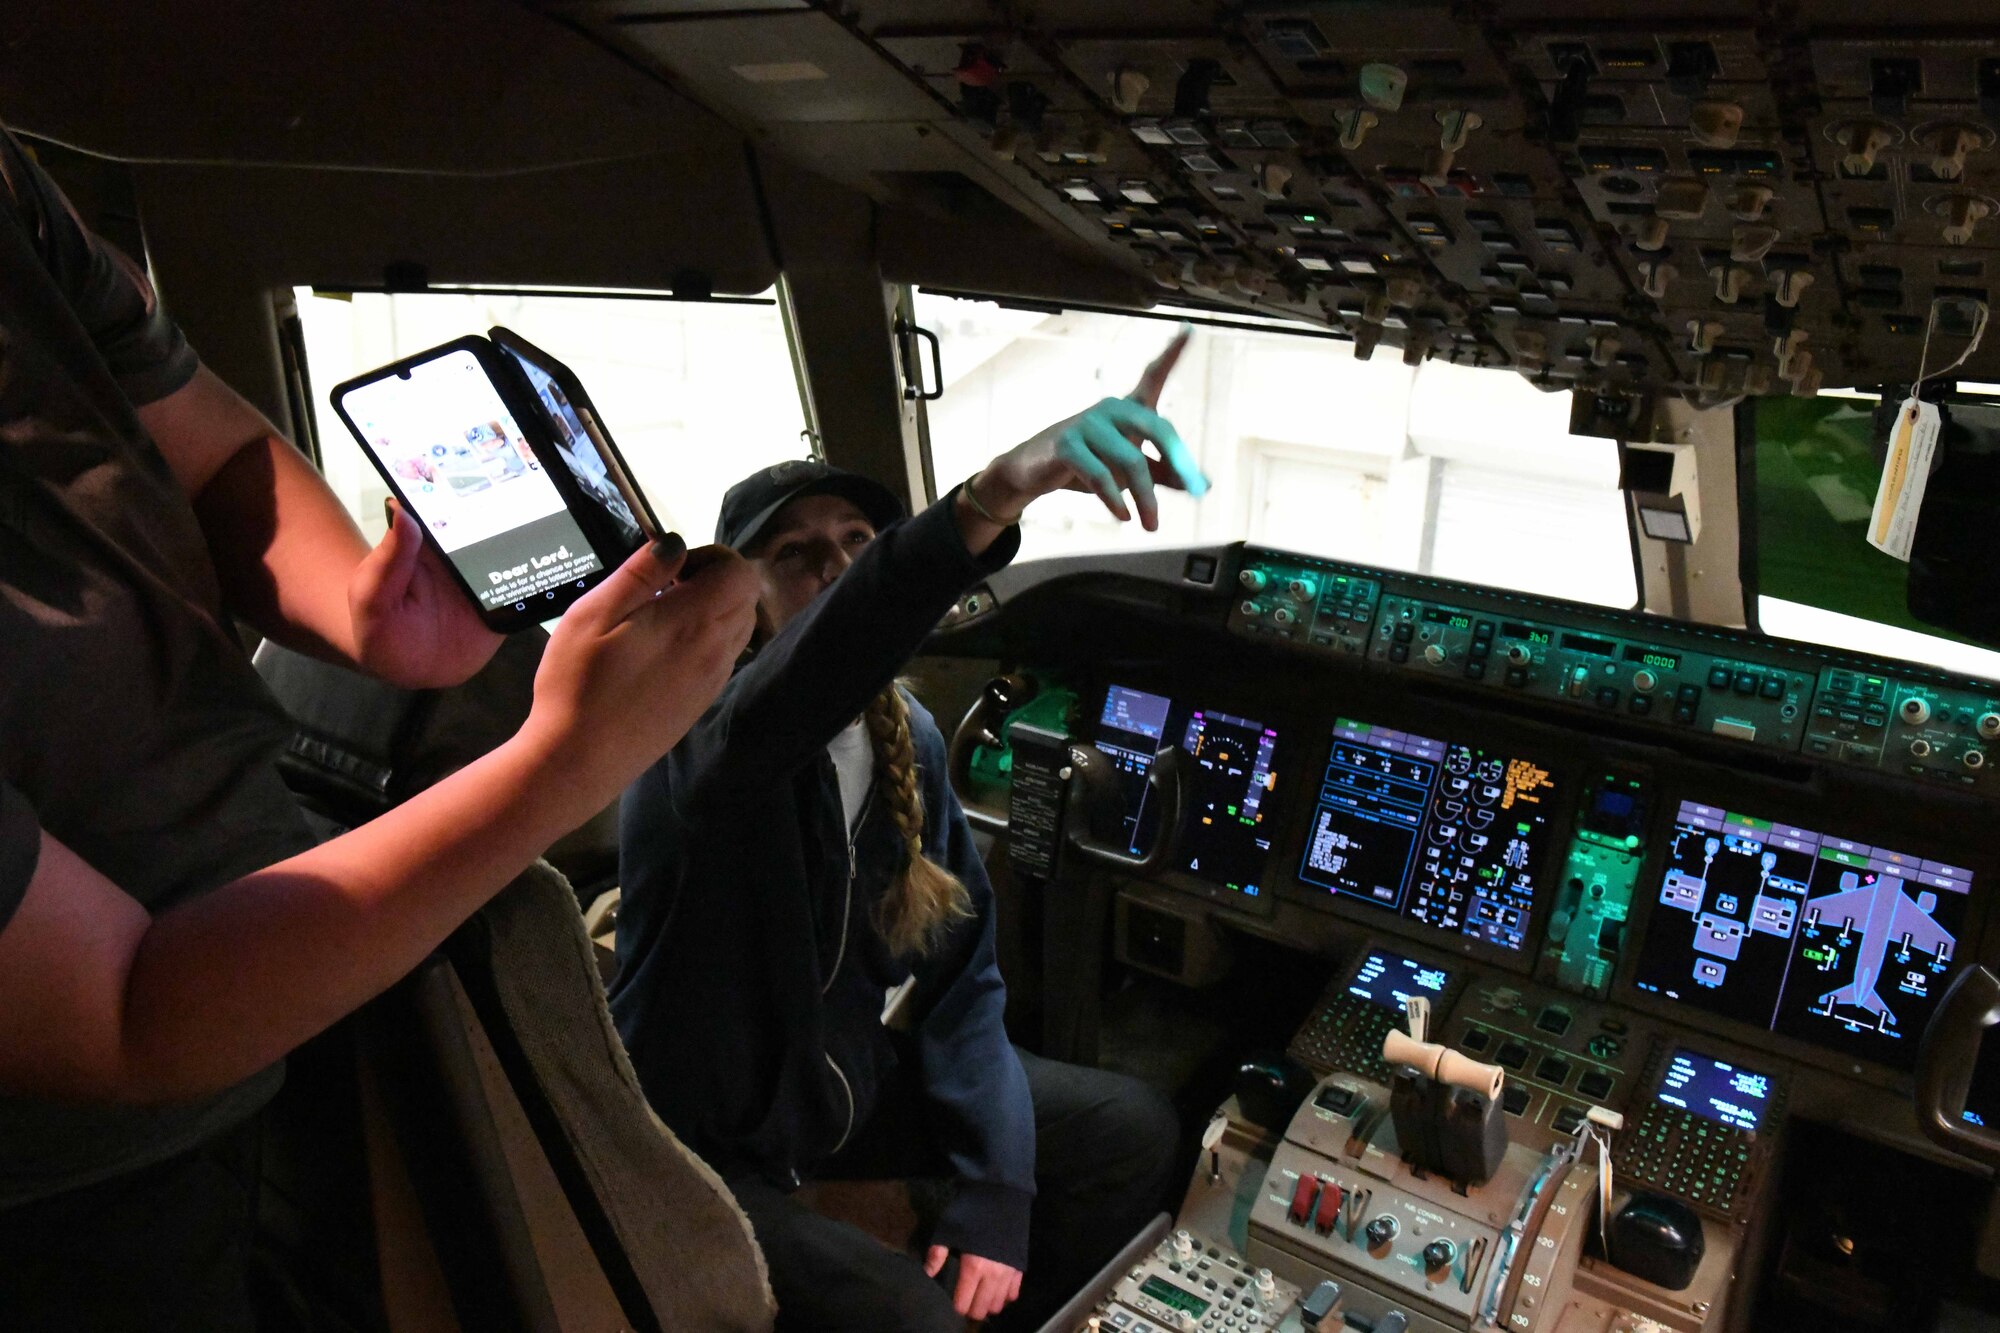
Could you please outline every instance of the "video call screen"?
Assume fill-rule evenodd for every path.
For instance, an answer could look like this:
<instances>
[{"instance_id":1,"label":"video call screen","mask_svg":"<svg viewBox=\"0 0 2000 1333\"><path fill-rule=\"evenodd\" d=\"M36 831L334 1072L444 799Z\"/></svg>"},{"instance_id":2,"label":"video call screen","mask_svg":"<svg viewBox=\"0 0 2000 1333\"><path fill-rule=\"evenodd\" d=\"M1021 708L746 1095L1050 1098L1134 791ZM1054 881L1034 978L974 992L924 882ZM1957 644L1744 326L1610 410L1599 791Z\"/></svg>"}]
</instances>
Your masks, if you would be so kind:
<instances>
[{"instance_id":1,"label":"video call screen","mask_svg":"<svg viewBox=\"0 0 2000 1333\"><path fill-rule=\"evenodd\" d=\"M1539 762L1507 752L1341 719L1336 723L1298 879L1339 898L1393 913L1445 934L1468 937L1511 951L1524 950L1550 833L1550 812L1558 794L1558 779Z\"/></svg>"},{"instance_id":2,"label":"video call screen","mask_svg":"<svg viewBox=\"0 0 2000 1333\"><path fill-rule=\"evenodd\" d=\"M1451 982L1452 974L1449 970L1420 963L1399 955L1372 950L1362 959L1347 987L1350 994L1374 1004L1402 1013L1411 997L1420 995L1434 1000L1442 997Z\"/></svg>"},{"instance_id":3,"label":"video call screen","mask_svg":"<svg viewBox=\"0 0 2000 1333\"><path fill-rule=\"evenodd\" d=\"M1136 854L1151 844L1159 822L1147 781L1154 754L1168 743L1178 743L1191 759L1175 870L1252 899L1264 893L1261 879L1270 848L1268 810L1277 781L1277 732L1258 721L1179 704L1167 697L1113 684L1107 689L1095 744L1114 761L1124 786L1127 849Z\"/></svg>"},{"instance_id":4,"label":"video call screen","mask_svg":"<svg viewBox=\"0 0 2000 1333\"><path fill-rule=\"evenodd\" d=\"M1641 990L1695 1006L1735 1021L1886 1065L1912 1068L1918 1040L1950 981L1971 898L1973 872L1902 850L1877 847L1688 800L1680 804L1656 905L1641 944L1635 983Z\"/></svg>"},{"instance_id":5,"label":"video call screen","mask_svg":"<svg viewBox=\"0 0 2000 1333\"><path fill-rule=\"evenodd\" d=\"M369 449L395 477L417 518L425 524L487 610L519 604L600 571L604 567L474 354L460 350L410 368L407 377L393 375L350 389L341 402Z\"/></svg>"},{"instance_id":6,"label":"video call screen","mask_svg":"<svg viewBox=\"0 0 2000 1333\"><path fill-rule=\"evenodd\" d=\"M1753 1133L1759 1128L1772 1092L1769 1076L1680 1047L1672 1053L1655 1097L1658 1102L1683 1109L1710 1121Z\"/></svg>"}]
</instances>

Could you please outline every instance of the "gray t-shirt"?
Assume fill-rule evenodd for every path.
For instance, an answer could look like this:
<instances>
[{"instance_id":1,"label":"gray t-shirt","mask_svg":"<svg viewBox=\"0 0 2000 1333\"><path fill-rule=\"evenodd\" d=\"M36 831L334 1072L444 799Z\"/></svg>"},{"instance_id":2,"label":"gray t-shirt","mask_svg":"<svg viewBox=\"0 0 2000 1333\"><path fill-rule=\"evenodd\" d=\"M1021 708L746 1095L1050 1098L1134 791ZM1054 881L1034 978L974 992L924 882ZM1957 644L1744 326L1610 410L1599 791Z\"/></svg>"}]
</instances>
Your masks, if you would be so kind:
<instances>
[{"instance_id":1,"label":"gray t-shirt","mask_svg":"<svg viewBox=\"0 0 2000 1333\"><path fill-rule=\"evenodd\" d=\"M20 905L44 829L154 913L307 848L313 840L273 764L291 729L246 658L223 609L216 574L194 512L132 410L174 392L193 376L198 362L136 266L85 229L45 174L0 130L0 931ZM178 1153L249 1116L278 1088L283 1070L277 1065L215 1098L157 1107L77 1106L0 1095L0 1207L107 1178Z\"/></svg>"}]
</instances>

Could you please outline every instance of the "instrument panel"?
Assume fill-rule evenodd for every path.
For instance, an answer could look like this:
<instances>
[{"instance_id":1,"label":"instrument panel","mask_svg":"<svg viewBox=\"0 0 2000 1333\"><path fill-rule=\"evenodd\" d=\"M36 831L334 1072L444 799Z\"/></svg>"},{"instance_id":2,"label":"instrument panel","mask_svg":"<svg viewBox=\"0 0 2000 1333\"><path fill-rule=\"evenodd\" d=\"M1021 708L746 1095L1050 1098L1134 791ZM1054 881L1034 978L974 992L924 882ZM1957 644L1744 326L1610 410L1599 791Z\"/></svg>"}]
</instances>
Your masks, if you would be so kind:
<instances>
[{"instance_id":1,"label":"instrument panel","mask_svg":"<svg viewBox=\"0 0 2000 1333\"><path fill-rule=\"evenodd\" d=\"M1237 669L1196 675L1174 661L1141 662L1064 678L1079 694L1079 726L1120 768L1133 854L1162 837L1147 778L1155 752L1176 745L1193 761L1172 859L1151 878L1284 935L1315 915L1424 950L1453 986L1498 975L1673 1023L1883 1087L1906 1086L1919 1033L1985 925L1983 885L1994 860L1965 814L1995 796L1977 756L2000 729L2000 686L1915 666L1246 547L1209 579L1229 591L1220 629L1268 651L1224 654ZM1829 709L1891 734L1910 763L1884 767L1878 742L1862 757L1817 749L1814 717ZM1548 1123L1589 1099L1550 1100L1523 1061L1519 1079ZM1367 1038L1346 1058L1368 1065Z\"/></svg>"}]
</instances>

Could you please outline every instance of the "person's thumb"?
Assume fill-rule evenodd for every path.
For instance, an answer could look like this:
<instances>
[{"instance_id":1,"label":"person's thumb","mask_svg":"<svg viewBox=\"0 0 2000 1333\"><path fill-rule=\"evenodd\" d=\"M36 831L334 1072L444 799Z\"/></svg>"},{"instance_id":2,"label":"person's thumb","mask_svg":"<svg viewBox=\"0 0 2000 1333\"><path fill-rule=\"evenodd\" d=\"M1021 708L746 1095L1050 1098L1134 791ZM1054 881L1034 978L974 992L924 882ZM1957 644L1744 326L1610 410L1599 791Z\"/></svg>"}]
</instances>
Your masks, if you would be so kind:
<instances>
[{"instance_id":1,"label":"person's thumb","mask_svg":"<svg viewBox=\"0 0 2000 1333\"><path fill-rule=\"evenodd\" d=\"M390 521L382 540L356 567L350 582L350 604L357 613L380 615L394 607L406 595L415 576L423 545L423 534L414 516L393 500L385 500L385 511Z\"/></svg>"},{"instance_id":2,"label":"person's thumb","mask_svg":"<svg viewBox=\"0 0 2000 1333\"><path fill-rule=\"evenodd\" d=\"M927 1250L924 1267L927 1276L934 1278L941 1272L949 1256L947 1247L940 1245L933 1245Z\"/></svg>"},{"instance_id":3,"label":"person's thumb","mask_svg":"<svg viewBox=\"0 0 2000 1333\"><path fill-rule=\"evenodd\" d=\"M630 556L601 583L574 603L566 615L605 630L614 627L648 604L672 583L686 561L687 545L678 533L669 533Z\"/></svg>"}]
</instances>

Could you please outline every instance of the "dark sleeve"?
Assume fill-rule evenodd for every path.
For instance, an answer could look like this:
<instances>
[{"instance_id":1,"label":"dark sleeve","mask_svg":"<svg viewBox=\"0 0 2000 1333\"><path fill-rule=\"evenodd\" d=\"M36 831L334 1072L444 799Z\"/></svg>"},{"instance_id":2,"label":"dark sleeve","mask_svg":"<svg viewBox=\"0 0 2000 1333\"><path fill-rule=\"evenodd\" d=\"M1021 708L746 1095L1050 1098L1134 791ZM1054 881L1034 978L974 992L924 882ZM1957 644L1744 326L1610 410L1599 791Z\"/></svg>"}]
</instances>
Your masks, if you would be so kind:
<instances>
[{"instance_id":1,"label":"dark sleeve","mask_svg":"<svg viewBox=\"0 0 2000 1333\"><path fill-rule=\"evenodd\" d=\"M936 777L926 777L926 846L933 858L960 878L971 898L975 916L954 933L952 946L918 964L920 1000L928 1006L917 1027L922 1079L928 1098L937 1110L939 1134L958 1185L932 1233L935 1243L1022 1269L1026 1266L1037 1144L1033 1107L1026 1075L1004 1028L1006 993L996 956L994 894L961 807L942 775L943 744L932 724Z\"/></svg>"},{"instance_id":2,"label":"dark sleeve","mask_svg":"<svg viewBox=\"0 0 2000 1333\"><path fill-rule=\"evenodd\" d=\"M191 380L200 363L176 324L167 316L143 270L118 249L89 231L53 181L33 162L12 135L0 129L0 206L10 210L71 308L108 365L121 391L135 407L164 398Z\"/></svg>"},{"instance_id":3,"label":"dark sleeve","mask_svg":"<svg viewBox=\"0 0 2000 1333\"><path fill-rule=\"evenodd\" d=\"M1020 546L1019 528L1008 528L980 558L968 552L952 512L955 491L912 518L886 527L826 592L757 653L663 762L678 812L688 818L704 803L751 784L764 785L795 770L822 750L895 678L966 587L1008 564Z\"/></svg>"},{"instance_id":4,"label":"dark sleeve","mask_svg":"<svg viewBox=\"0 0 2000 1333\"><path fill-rule=\"evenodd\" d=\"M38 864L41 836L37 815L26 799L11 785L0 781L0 929L4 929L24 897Z\"/></svg>"}]
</instances>

